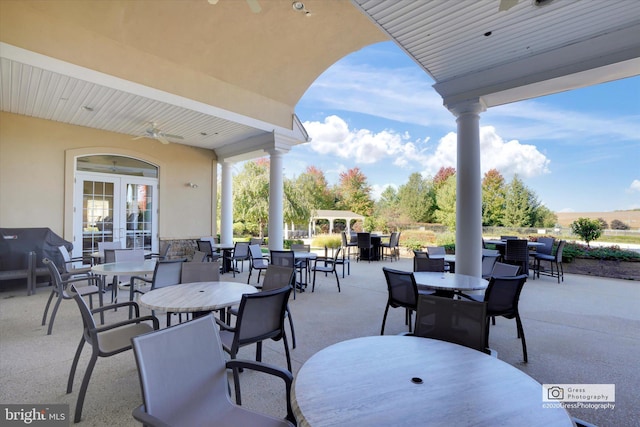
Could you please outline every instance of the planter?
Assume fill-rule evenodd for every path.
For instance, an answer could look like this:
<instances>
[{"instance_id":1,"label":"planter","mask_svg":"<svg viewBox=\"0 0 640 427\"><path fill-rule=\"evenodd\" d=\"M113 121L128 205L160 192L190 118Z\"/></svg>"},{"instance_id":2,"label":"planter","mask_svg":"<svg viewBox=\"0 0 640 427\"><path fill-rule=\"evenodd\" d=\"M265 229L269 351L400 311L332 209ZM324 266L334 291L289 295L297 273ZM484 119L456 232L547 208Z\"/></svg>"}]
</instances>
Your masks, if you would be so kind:
<instances>
[{"instance_id":1,"label":"planter","mask_svg":"<svg viewBox=\"0 0 640 427\"><path fill-rule=\"evenodd\" d=\"M570 262L564 262L563 265L565 273L590 275L603 277L633 280L640 280L640 262L634 261L603 260L579 258L575 258Z\"/></svg>"}]
</instances>

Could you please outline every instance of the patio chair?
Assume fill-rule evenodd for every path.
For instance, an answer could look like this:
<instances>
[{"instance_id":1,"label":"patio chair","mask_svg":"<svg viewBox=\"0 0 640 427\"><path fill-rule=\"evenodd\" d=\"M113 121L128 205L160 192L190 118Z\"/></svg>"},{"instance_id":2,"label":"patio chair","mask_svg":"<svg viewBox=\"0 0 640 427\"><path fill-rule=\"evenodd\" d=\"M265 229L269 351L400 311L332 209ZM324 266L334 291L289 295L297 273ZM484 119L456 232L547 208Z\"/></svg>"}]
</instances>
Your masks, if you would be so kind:
<instances>
[{"instance_id":1,"label":"patio chair","mask_svg":"<svg viewBox=\"0 0 640 427\"><path fill-rule=\"evenodd\" d=\"M205 316L186 323L133 338L132 343L140 380L143 403L133 411L134 418L146 426L169 426L198 427L208 425L229 426L270 426L293 427L295 423L290 398L293 379L291 373L273 366L245 360L225 360L218 331L212 316ZM241 407L241 392L239 378L234 377L235 383L236 405L229 398L230 388L226 369L248 369L276 376L285 380L287 419L279 419Z\"/></svg>"},{"instance_id":2,"label":"patio chair","mask_svg":"<svg viewBox=\"0 0 640 427\"><path fill-rule=\"evenodd\" d=\"M73 296L68 289L68 285L79 284L86 281L87 286L79 286L75 289L80 296L89 296L90 307L93 309L93 295L98 295L99 305L103 306L103 294L101 291L101 278L97 276L86 275L78 277L71 277L63 279L55 263L48 258L44 258L43 262L49 270L52 282L52 289L46 304L42 319L42 327L46 324L47 315L53 298L57 296L49 321L47 335L51 335L56 315L60 305L63 300L71 300Z\"/></svg>"},{"instance_id":3,"label":"patio chair","mask_svg":"<svg viewBox=\"0 0 640 427\"><path fill-rule=\"evenodd\" d=\"M62 245L57 247L63 259L63 262L60 266L60 273L63 278L67 278L72 276L84 274L85 275L91 273L91 267L74 267L74 263L83 261L83 257L71 257L69 252L65 246Z\"/></svg>"},{"instance_id":4,"label":"patio chair","mask_svg":"<svg viewBox=\"0 0 640 427\"><path fill-rule=\"evenodd\" d=\"M425 251L414 250L416 249L413 250L414 257L419 258L428 258L428 253Z\"/></svg>"},{"instance_id":5,"label":"patio chair","mask_svg":"<svg viewBox=\"0 0 640 427\"><path fill-rule=\"evenodd\" d=\"M561 240L558 245L555 255L537 254L535 258L535 262L534 277L537 273L538 278L541 274L559 278L558 279L558 283L564 280L563 275L563 268L562 261L563 249L566 243L566 240ZM541 265L540 266L541 261L548 261L550 265L550 270L547 272L546 270L542 270ZM553 267L555 263L556 268L555 273Z\"/></svg>"},{"instance_id":6,"label":"patio chair","mask_svg":"<svg viewBox=\"0 0 640 427\"><path fill-rule=\"evenodd\" d=\"M270 265L274 265L278 266L289 267L294 269L294 271L297 270L295 259L295 255L293 251L286 251L270 250ZM294 278L293 288L293 292L294 300L296 297L296 292L297 288L300 292L303 292L303 289L298 287L296 283L296 279Z\"/></svg>"},{"instance_id":7,"label":"patio chair","mask_svg":"<svg viewBox=\"0 0 640 427\"><path fill-rule=\"evenodd\" d=\"M480 302L459 300L431 295L418 295L415 331L414 336L437 339L462 345L480 351L491 354L488 348L488 337L486 333L486 318L487 302Z\"/></svg>"},{"instance_id":8,"label":"patio chair","mask_svg":"<svg viewBox=\"0 0 640 427\"><path fill-rule=\"evenodd\" d=\"M285 349L288 371L292 371L288 344L284 324L286 308L291 290L289 285L278 289L243 295L238 309L236 322L234 327L217 319L216 321L220 327L220 337L224 351L229 353L231 358L235 359L239 348L251 344L256 344L256 361L260 362L262 358L262 341L270 338L276 341L282 339Z\"/></svg>"},{"instance_id":9,"label":"patio chair","mask_svg":"<svg viewBox=\"0 0 640 427\"><path fill-rule=\"evenodd\" d=\"M357 240L358 254L357 261L365 257L370 262L373 257L373 246L370 233L362 232L357 234Z\"/></svg>"},{"instance_id":10,"label":"patio chair","mask_svg":"<svg viewBox=\"0 0 640 427\"><path fill-rule=\"evenodd\" d=\"M381 243L382 253L382 258L388 257L392 262L394 259L399 260L399 255L397 250L398 246L399 232L392 232L390 236L389 241Z\"/></svg>"},{"instance_id":11,"label":"patio chair","mask_svg":"<svg viewBox=\"0 0 640 427\"><path fill-rule=\"evenodd\" d=\"M345 267L346 265L347 274L350 275L350 258L347 256L345 256L347 252L344 248L341 248L341 253L340 257L338 257L336 261L335 260L336 265L341 265L342 267L342 277L344 280L345 276Z\"/></svg>"},{"instance_id":12,"label":"patio chair","mask_svg":"<svg viewBox=\"0 0 640 427\"><path fill-rule=\"evenodd\" d=\"M234 249L229 258L229 259L233 264L232 268L233 278L238 270L238 261L240 261L241 271L244 272L244 261L245 261L250 259L249 250L249 242L236 242L234 245Z\"/></svg>"},{"instance_id":13,"label":"patio chair","mask_svg":"<svg viewBox=\"0 0 640 427\"><path fill-rule=\"evenodd\" d=\"M489 317L494 318L500 316L510 319L515 319L517 328L517 337L521 339L522 344L524 363L528 362L525 336L518 308L520 295L523 287L528 277L525 273L521 275L510 277L492 277L485 292L484 300L487 304L486 320L487 324L487 341L489 334Z\"/></svg>"},{"instance_id":14,"label":"patio chair","mask_svg":"<svg viewBox=\"0 0 640 427\"><path fill-rule=\"evenodd\" d=\"M249 274L247 280L247 284L249 284L253 269L258 271L257 283L260 284L260 276L262 271L266 271L269 264L269 259L265 258L259 245L257 244L249 244L250 260Z\"/></svg>"},{"instance_id":15,"label":"patio chair","mask_svg":"<svg viewBox=\"0 0 640 427\"><path fill-rule=\"evenodd\" d=\"M132 276L130 279L130 295L129 300L133 302L135 293L143 294L154 289L174 285L181 283L181 275L184 259L178 259L176 260L158 261L155 266L153 275L151 279L140 276ZM171 313L167 313L167 326L169 326ZM132 308L130 308L129 316L131 319L132 313Z\"/></svg>"},{"instance_id":16,"label":"patio chair","mask_svg":"<svg viewBox=\"0 0 640 427\"><path fill-rule=\"evenodd\" d=\"M333 273L336 279L338 290L340 293L340 286L339 279L338 275L336 271L336 267L342 248L338 248L334 254L333 258L325 257L317 257L311 267L311 271L313 272L312 293L313 293L315 289L316 277L317 272L325 273L325 276L330 273Z\"/></svg>"},{"instance_id":17,"label":"patio chair","mask_svg":"<svg viewBox=\"0 0 640 427\"><path fill-rule=\"evenodd\" d=\"M180 284L198 282L215 282L219 281L220 275L219 267L217 263L205 262L197 262L194 261L190 262L184 262L181 269ZM198 317L207 313L205 312L195 312L192 317ZM225 318L225 309L217 310L222 318ZM179 313L179 322L182 322L182 313ZM189 316L189 313L184 313L188 320Z\"/></svg>"},{"instance_id":18,"label":"patio chair","mask_svg":"<svg viewBox=\"0 0 640 427\"><path fill-rule=\"evenodd\" d=\"M199 252L205 252L206 256L209 261L217 261L222 255L218 252L214 251L209 240L198 240L196 241Z\"/></svg>"},{"instance_id":19,"label":"patio chair","mask_svg":"<svg viewBox=\"0 0 640 427\"><path fill-rule=\"evenodd\" d=\"M430 258L414 257L414 264L413 271L418 272L445 272L445 262L443 258Z\"/></svg>"},{"instance_id":20,"label":"patio chair","mask_svg":"<svg viewBox=\"0 0 640 427\"><path fill-rule=\"evenodd\" d=\"M495 265L499 257L499 254L483 254L482 259L482 277L485 279L489 279L491 276Z\"/></svg>"},{"instance_id":21,"label":"patio chair","mask_svg":"<svg viewBox=\"0 0 640 427\"><path fill-rule=\"evenodd\" d=\"M204 252L198 251L194 251L194 253L191 260L193 262L208 262L209 259L206 253Z\"/></svg>"},{"instance_id":22,"label":"patio chair","mask_svg":"<svg viewBox=\"0 0 640 427\"><path fill-rule=\"evenodd\" d=\"M506 263L519 265L523 273L529 275L529 259L528 240L524 239L507 239L504 256L503 258Z\"/></svg>"},{"instance_id":23,"label":"patio chair","mask_svg":"<svg viewBox=\"0 0 640 427\"><path fill-rule=\"evenodd\" d=\"M384 335L384 331L389 308L405 308L405 322L409 327L409 332L412 332L412 312L417 309L418 290L416 282L412 272L395 270L383 267L383 271L385 276L388 290L388 298L384 312L380 336Z\"/></svg>"},{"instance_id":24,"label":"patio chair","mask_svg":"<svg viewBox=\"0 0 640 427\"><path fill-rule=\"evenodd\" d=\"M172 247L172 243L165 243L164 248L161 252L157 253L152 253L146 256L147 259L153 259L164 260L168 259L168 255Z\"/></svg>"},{"instance_id":25,"label":"patio chair","mask_svg":"<svg viewBox=\"0 0 640 427\"><path fill-rule=\"evenodd\" d=\"M310 263L308 259L296 259L296 266L300 276L299 282L306 288L310 271ZM298 244L292 243L290 246L291 251L298 252L304 252L309 253L311 250L311 246L306 244ZM304 272L304 281L302 278Z\"/></svg>"},{"instance_id":26,"label":"patio chair","mask_svg":"<svg viewBox=\"0 0 640 427\"><path fill-rule=\"evenodd\" d=\"M130 301L103 306L92 310L87 306L81 294L76 292L77 288L72 284L73 297L79 308L82 317L83 327L83 333L74 357L67 384L67 394L72 392L75 373L85 342L91 345L92 353L82 381L75 409L74 422L80 422L84 401L90 378L96 362L99 357L109 357L131 349L131 338L160 328L158 319L153 316L140 316L137 303ZM102 314L106 311L128 306L135 311L135 316L128 320L97 327L94 320L93 315L97 313Z\"/></svg>"},{"instance_id":27,"label":"patio chair","mask_svg":"<svg viewBox=\"0 0 640 427\"><path fill-rule=\"evenodd\" d=\"M350 260L351 254L351 248L353 247L357 247L357 241L352 241L350 236L347 236L347 232L342 230L341 235L341 239L343 250L343 257L346 253L346 258Z\"/></svg>"}]
</instances>

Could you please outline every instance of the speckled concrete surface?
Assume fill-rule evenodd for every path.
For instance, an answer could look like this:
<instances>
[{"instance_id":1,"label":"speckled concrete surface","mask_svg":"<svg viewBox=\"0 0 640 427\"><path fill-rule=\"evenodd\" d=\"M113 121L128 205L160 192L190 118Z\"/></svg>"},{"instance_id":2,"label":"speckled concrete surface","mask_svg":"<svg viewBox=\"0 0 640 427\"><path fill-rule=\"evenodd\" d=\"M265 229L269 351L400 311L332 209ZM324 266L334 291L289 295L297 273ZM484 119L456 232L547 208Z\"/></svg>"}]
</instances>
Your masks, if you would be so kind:
<instances>
[{"instance_id":1,"label":"speckled concrete surface","mask_svg":"<svg viewBox=\"0 0 640 427\"><path fill-rule=\"evenodd\" d=\"M640 371L637 360L640 353L640 282L566 274L564 283L558 285L554 277L527 281L521 297L521 310L528 348L529 364L523 363L521 346L516 337L515 321L501 318L491 327L490 346L497 351L500 359L522 370L542 383L614 383L616 387L616 405L614 410L570 409L571 414L602 427L637 426L640 419L637 397L640 390ZM0 403L69 403L72 414L90 351L86 347L77 372L73 394L65 394L68 373L81 332L81 323L78 309L73 301L65 301L59 310L52 336L46 336L46 327L40 324L49 289L40 287L36 295L28 297L22 287L0 289ZM328 345L351 338L378 334L387 296L386 286L381 268L385 266L407 270L411 270L411 259L403 259L399 262L351 263L351 275L341 280L342 293L338 293L333 277L319 276L315 293L303 292L289 302L296 330L297 348L291 352L294 374L310 356ZM87 392L81 426L136 426L130 412L142 402L133 354L129 351L113 357L98 360ZM242 374L243 405L279 416L285 413L282 381L247 371ZM282 343L269 341L264 346L263 361L286 367ZM385 333L394 334L406 331L403 309L391 309ZM254 358L255 345L242 348L238 357ZM223 279L246 282L248 272L232 276L226 274ZM109 320L125 317L125 311L110 314ZM162 324L166 316L159 315Z\"/></svg>"}]
</instances>

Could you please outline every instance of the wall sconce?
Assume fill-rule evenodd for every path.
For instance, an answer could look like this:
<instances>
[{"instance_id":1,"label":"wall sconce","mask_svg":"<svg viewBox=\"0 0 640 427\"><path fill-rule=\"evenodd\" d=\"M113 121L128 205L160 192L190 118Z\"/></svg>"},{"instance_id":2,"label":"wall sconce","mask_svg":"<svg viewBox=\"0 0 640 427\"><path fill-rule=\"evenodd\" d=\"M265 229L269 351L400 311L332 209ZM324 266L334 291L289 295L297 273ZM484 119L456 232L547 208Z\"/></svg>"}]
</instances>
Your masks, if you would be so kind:
<instances>
[{"instance_id":1,"label":"wall sconce","mask_svg":"<svg viewBox=\"0 0 640 427\"><path fill-rule=\"evenodd\" d=\"M192 182L188 182L187 184L186 182L186 186L191 188L193 189L197 189L198 187L198 185Z\"/></svg>"}]
</instances>

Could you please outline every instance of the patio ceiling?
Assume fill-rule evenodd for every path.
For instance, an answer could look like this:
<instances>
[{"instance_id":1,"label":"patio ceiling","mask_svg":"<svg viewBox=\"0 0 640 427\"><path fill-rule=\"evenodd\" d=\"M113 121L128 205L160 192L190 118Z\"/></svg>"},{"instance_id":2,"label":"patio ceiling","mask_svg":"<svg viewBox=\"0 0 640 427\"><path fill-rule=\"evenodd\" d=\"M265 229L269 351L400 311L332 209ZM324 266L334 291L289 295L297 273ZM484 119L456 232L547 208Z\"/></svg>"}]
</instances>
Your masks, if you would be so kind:
<instances>
[{"instance_id":1,"label":"patio ceiling","mask_svg":"<svg viewBox=\"0 0 640 427\"><path fill-rule=\"evenodd\" d=\"M307 135L294 114L295 105L317 77L338 59L371 43L392 39L435 80L435 87L448 105L479 97L488 107L640 74L640 2L624 0L598 1L559 0L542 2L534 0L433 1L337 0L305 0L303 12L295 11L290 0L232 1L181 0L43 1L24 0L19 2L2 1L0 10L0 110L138 137L154 125L165 134L180 135L182 139L167 137L168 141L214 150L220 158L248 157L272 145L274 140L287 147L307 141Z\"/></svg>"}]
</instances>

